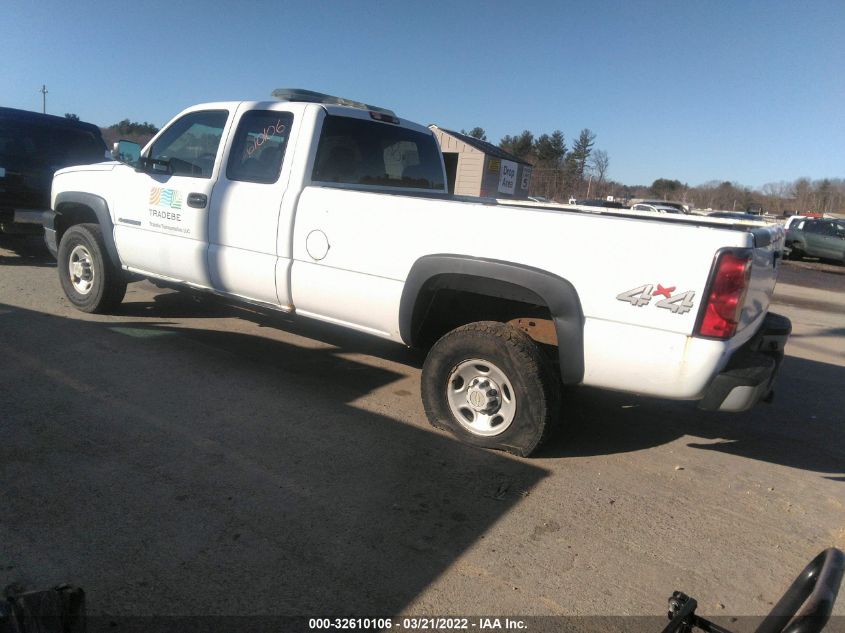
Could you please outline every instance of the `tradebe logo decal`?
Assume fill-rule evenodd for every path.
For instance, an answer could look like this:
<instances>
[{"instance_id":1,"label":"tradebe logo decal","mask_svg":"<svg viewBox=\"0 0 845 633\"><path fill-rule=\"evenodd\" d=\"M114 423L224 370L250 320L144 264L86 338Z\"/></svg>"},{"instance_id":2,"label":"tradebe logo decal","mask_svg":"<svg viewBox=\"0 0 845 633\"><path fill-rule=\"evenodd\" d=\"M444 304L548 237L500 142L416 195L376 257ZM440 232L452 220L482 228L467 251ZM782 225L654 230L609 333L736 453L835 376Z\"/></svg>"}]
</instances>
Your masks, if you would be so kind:
<instances>
[{"instance_id":1,"label":"tradebe logo decal","mask_svg":"<svg viewBox=\"0 0 845 633\"><path fill-rule=\"evenodd\" d=\"M153 187L150 192L149 202L151 205L168 207L174 209L182 209L182 194L176 190Z\"/></svg>"}]
</instances>

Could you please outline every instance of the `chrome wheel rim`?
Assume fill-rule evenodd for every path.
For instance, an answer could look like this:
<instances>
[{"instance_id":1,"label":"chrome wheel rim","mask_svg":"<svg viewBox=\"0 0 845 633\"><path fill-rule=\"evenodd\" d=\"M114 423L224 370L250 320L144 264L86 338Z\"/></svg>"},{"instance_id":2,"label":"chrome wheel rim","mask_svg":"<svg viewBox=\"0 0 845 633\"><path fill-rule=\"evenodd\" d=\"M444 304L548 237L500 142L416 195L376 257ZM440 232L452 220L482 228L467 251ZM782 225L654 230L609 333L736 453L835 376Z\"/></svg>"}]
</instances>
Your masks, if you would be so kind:
<instances>
[{"instance_id":1,"label":"chrome wheel rim","mask_svg":"<svg viewBox=\"0 0 845 633\"><path fill-rule=\"evenodd\" d=\"M486 360L478 359L470 359L460 363L451 370L446 382L446 396L452 414L461 425L472 434L484 437L496 436L506 431L512 423L516 414L517 404L514 389L506 374L499 368Z\"/></svg>"},{"instance_id":2,"label":"chrome wheel rim","mask_svg":"<svg viewBox=\"0 0 845 633\"><path fill-rule=\"evenodd\" d=\"M93 286L95 277L92 257L89 250L84 245L77 245L71 252L69 258L69 275L71 284L79 294L86 295L90 292Z\"/></svg>"}]
</instances>

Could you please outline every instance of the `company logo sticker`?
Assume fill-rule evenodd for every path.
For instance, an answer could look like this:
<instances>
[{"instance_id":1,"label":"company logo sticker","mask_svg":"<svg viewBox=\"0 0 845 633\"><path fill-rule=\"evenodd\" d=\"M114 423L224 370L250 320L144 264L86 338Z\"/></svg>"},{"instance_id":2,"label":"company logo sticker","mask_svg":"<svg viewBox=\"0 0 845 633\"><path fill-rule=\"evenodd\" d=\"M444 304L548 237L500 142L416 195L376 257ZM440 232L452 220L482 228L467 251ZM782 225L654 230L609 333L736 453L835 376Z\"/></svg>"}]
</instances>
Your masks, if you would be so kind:
<instances>
[{"instance_id":1,"label":"company logo sticker","mask_svg":"<svg viewBox=\"0 0 845 633\"><path fill-rule=\"evenodd\" d=\"M168 207L174 209L182 209L182 194L176 190L153 187L150 192L149 202L151 205Z\"/></svg>"}]
</instances>

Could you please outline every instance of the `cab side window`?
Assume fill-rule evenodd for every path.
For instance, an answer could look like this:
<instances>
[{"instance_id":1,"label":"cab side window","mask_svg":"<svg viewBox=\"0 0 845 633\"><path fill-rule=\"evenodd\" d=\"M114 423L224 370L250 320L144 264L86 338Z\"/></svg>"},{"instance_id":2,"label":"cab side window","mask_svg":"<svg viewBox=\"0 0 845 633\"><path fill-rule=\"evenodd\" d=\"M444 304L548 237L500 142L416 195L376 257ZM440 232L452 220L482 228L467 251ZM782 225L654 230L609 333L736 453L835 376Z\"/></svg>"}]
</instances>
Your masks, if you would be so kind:
<instances>
[{"instance_id":1,"label":"cab side window","mask_svg":"<svg viewBox=\"0 0 845 633\"><path fill-rule=\"evenodd\" d=\"M189 113L168 127L151 148L150 158L169 162L172 174L204 178L211 178L213 167L228 116L228 110L210 110Z\"/></svg>"},{"instance_id":2,"label":"cab side window","mask_svg":"<svg viewBox=\"0 0 845 633\"><path fill-rule=\"evenodd\" d=\"M293 114L287 112L254 110L245 113L240 120L234 139L227 167L226 175L229 180L269 184L276 182L279 178L290 131L293 121Z\"/></svg>"}]
</instances>

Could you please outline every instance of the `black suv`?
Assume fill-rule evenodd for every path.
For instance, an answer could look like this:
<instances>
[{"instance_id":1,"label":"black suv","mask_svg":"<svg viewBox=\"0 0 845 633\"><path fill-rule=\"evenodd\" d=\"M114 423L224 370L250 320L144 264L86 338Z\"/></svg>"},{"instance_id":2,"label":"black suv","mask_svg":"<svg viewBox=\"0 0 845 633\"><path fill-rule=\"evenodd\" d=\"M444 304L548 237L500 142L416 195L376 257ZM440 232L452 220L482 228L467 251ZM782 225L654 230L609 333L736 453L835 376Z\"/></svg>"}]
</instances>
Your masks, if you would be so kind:
<instances>
[{"instance_id":1,"label":"black suv","mask_svg":"<svg viewBox=\"0 0 845 633\"><path fill-rule=\"evenodd\" d=\"M66 166L101 162L110 158L99 128L95 125L65 118L16 109L0 107L0 232L19 233L41 232L42 213L50 208L50 195L53 172Z\"/></svg>"}]
</instances>

